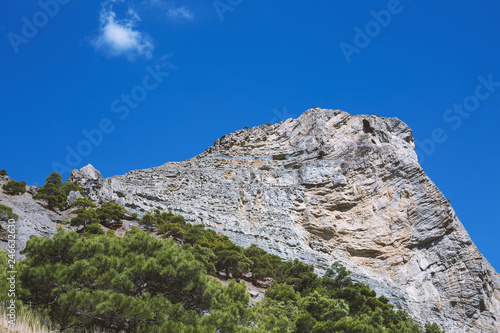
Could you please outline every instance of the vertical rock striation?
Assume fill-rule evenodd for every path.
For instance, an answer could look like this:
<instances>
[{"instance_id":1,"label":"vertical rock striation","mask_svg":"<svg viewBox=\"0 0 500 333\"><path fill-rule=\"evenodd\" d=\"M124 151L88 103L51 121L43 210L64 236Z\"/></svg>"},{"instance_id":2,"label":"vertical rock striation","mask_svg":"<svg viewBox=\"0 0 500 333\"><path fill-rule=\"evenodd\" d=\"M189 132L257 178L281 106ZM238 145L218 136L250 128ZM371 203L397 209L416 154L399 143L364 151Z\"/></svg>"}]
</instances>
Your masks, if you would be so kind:
<instances>
[{"instance_id":1,"label":"vertical rock striation","mask_svg":"<svg viewBox=\"0 0 500 333\"><path fill-rule=\"evenodd\" d=\"M447 200L418 164L411 129L399 119L374 116L354 116L342 111L315 108L307 111L298 118L269 126L263 125L223 136L202 154L184 162L168 163L156 168L133 171L125 175L105 179L90 165L72 173L70 180L81 185L92 199L103 201L112 200L140 214L157 208L184 215L189 222L202 224L220 231L242 246L253 243L284 258L298 258L322 271L335 261L340 261L352 272L356 280L370 285L379 295L383 294L399 307L406 308L420 323L434 321L448 332L500 332L500 277L475 246Z\"/></svg>"}]
</instances>

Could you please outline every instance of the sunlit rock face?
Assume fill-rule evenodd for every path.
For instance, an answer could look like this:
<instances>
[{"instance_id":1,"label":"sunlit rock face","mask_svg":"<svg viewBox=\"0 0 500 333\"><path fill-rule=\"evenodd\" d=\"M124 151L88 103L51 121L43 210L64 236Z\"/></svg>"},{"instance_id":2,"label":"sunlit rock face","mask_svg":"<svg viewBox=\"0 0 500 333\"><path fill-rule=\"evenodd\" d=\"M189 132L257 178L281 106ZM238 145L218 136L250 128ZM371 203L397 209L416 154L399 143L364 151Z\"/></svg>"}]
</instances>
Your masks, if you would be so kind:
<instances>
[{"instance_id":1,"label":"sunlit rock face","mask_svg":"<svg viewBox=\"0 0 500 333\"><path fill-rule=\"evenodd\" d=\"M247 246L253 243L284 258L297 258L314 265L320 273L336 261L340 261L352 271L356 280L370 285L378 294L387 296L399 307L404 308L421 323L435 321L448 332L500 332L500 277L477 249L446 199L418 164L411 129L399 119L364 115L354 116L342 111L315 108L307 111L298 118L268 126L263 125L225 135L203 153L187 161L172 163L105 179L91 165L72 173L70 180L80 184L92 199L102 201L112 200L141 215L156 208L184 215L189 222L217 229L240 245Z\"/></svg>"},{"instance_id":2,"label":"sunlit rock face","mask_svg":"<svg viewBox=\"0 0 500 333\"><path fill-rule=\"evenodd\" d=\"M22 195L17 195L13 196L4 194L0 190L0 205L7 206L13 209L13 213L19 217L15 223L16 227L15 238L15 256L19 259L25 257L19 253L25 247L27 242L32 235L47 237L51 237L55 232L58 223L63 223L67 222L68 218L54 211L52 211L40 205L41 201L35 201L30 193L26 193ZM4 233L0 232L0 249L13 249L9 245L8 241L13 239L8 232ZM0 224L4 230L8 230L8 217L0 214ZM0 178L0 186L3 184Z\"/></svg>"}]
</instances>

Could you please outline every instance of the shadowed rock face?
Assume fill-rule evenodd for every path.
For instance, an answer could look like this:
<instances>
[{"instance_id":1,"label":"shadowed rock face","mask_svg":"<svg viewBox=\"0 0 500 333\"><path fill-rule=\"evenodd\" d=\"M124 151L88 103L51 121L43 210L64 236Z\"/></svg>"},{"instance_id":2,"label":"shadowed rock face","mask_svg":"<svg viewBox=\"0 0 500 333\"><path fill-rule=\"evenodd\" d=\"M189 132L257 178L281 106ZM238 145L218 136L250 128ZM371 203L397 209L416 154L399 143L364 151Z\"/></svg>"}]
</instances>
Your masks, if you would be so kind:
<instances>
[{"instance_id":1,"label":"shadowed rock face","mask_svg":"<svg viewBox=\"0 0 500 333\"><path fill-rule=\"evenodd\" d=\"M189 222L202 224L220 231L242 246L253 243L284 258L297 258L314 265L320 273L335 261L340 261L352 272L356 280L370 285L380 295L387 295L397 306L406 308L419 322L435 321L448 332L500 332L500 277L477 249L446 199L418 164L411 129L399 119L374 116L354 116L342 111L315 108L307 111L297 119L269 126L264 125L223 136L202 154L184 162L172 163L105 179L90 165L72 173L70 180L80 184L91 198L102 201L112 200L140 214L157 208L184 215Z\"/></svg>"}]
</instances>

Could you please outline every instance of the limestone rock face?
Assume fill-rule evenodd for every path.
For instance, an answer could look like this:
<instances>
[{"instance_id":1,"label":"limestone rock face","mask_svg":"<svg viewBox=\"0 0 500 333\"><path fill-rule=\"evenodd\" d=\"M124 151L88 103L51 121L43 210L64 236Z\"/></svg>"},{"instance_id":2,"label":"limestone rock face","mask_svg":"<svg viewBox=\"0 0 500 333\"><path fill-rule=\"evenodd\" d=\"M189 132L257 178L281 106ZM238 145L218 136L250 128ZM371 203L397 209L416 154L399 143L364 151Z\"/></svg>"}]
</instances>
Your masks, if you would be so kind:
<instances>
[{"instance_id":1,"label":"limestone rock face","mask_svg":"<svg viewBox=\"0 0 500 333\"><path fill-rule=\"evenodd\" d=\"M88 165L79 170L73 169L70 175L69 180L78 185L82 188L84 188L88 191L87 196L91 199L95 201L99 199L95 194L95 190L99 189L103 186L104 179L99 171L94 168L90 163Z\"/></svg>"},{"instance_id":2,"label":"limestone rock face","mask_svg":"<svg viewBox=\"0 0 500 333\"><path fill-rule=\"evenodd\" d=\"M16 258L22 257L19 253L25 246L31 235L46 237L50 237L55 233L57 224L68 220L69 219L45 208L34 200L32 198L31 194L27 193L21 195L11 196L0 192L0 204L13 208L13 213L17 214L19 218L16 222ZM0 240L0 247L5 249L7 246L7 239ZM5 230L7 226L7 221L0 220L0 223Z\"/></svg>"},{"instance_id":3,"label":"limestone rock face","mask_svg":"<svg viewBox=\"0 0 500 333\"><path fill-rule=\"evenodd\" d=\"M80 192L76 191L71 191L68 195L67 199L67 203L68 207L70 205L78 199L83 197Z\"/></svg>"},{"instance_id":4,"label":"limestone rock face","mask_svg":"<svg viewBox=\"0 0 500 333\"><path fill-rule=\"evenodd\" d=\"M202 154L184 162L169 163L151 169L132 171L125 175L105 179L91 166L73 172L69 180L80 185L92 199L103 201L112 200L141 215L156 208L183 215L192 223L200 223L223 233L240 245L247 246L253 243L284 258L297 258L314 265L320 273L336 260L342 262L358 281L369 284L378 294L387 296L399 307L405 308L421 323L435 321L448 332L500 332L500 277L474 245L449 203L419 165L410 128L399 119L374 116L354 116L342 111L315 108L307 111L298 118L269 126L263 125L223 136Z\"/></svg>"}]
</instances>

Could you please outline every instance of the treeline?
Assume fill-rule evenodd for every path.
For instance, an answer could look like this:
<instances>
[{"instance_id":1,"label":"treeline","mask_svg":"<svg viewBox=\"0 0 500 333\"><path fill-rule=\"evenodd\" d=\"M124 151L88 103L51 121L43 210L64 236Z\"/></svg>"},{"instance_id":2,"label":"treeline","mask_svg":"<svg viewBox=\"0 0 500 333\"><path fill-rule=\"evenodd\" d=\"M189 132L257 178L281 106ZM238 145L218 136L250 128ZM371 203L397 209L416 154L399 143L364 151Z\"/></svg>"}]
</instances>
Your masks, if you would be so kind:
<instances>
[{"instance_id":1,"label":"treeline","mask_svg":"<svg viewBox=\"0 0 500 333\"><path fill-rule=\"evenodd\" d=\"M250 307L245 285L231 280L226 288L207 274L206 265L195 258L195 254L171 239L159 239L145 231L133 230L120 237L112 235L79 234L59 227L53 238L33 237L22 252L27 258L17 265L18 299L50 319L63 332L78 332L98 328L113 332L260 332L420 332L419 328L403 310L396 311L385 296L377 297L368 286L352 282L344 268L336 263L323 277L316 276L310 267L297 261L289 264L290 269L283 274L284 282L275 281L266 292L263 303ZM7 284L1 284L0 295L6 300ZM435 326L428 325L426 332L439 332ZM6 265L6 255L1 254L0 264ZM7 278L6 268L0 278Z\"/></svg>"}]
</instances>

